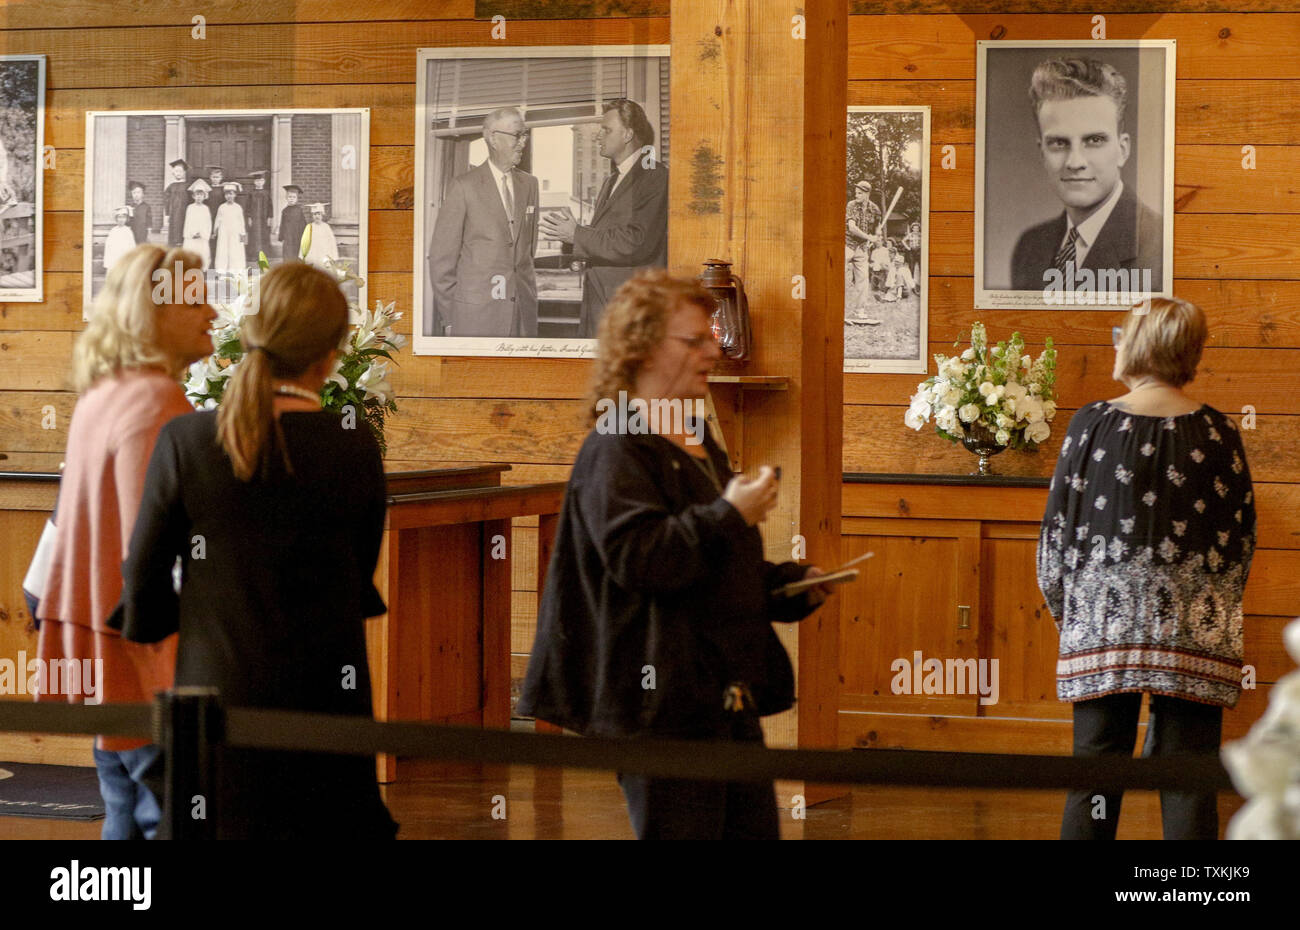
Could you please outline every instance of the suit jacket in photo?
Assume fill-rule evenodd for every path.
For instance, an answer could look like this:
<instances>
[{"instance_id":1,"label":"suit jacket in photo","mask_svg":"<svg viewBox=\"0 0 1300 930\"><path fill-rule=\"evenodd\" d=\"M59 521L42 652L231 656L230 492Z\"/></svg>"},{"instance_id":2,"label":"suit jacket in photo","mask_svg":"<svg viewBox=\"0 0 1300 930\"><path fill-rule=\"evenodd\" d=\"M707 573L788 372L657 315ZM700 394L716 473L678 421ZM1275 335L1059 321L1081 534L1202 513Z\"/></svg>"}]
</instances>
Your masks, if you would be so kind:
<instances>
[{"instance_id":1,"label":"suit jacket in photo","mask_svg":"<svg viewBox=\"0 0 1300 930\"><path fill-rule=\"evenodd\" d=\"M538 301L534 260L537 238L539 184L535 177L516 168L510 173L515 211L515 233L512 237L503 199L487 161L451 181L437 218L429 252L428 266L434 301L426 331L434 335L496 337L536 337L538 330ZM504 289L493 279L500 274Z\"/></svg>"},{"instance_id":2,"label":"suit jacket in photo","mask_svg":"<svg viewBox=\"0 0 1300 930\"><path fill-rule=\"evenodd\" d=\"M168 235L168 246L179 247L183 244L183 229L186 210L192 199L188 189L188 181L174 181L165 187L164 196L164 212L167 219Z\"/></svg>"},{"instance_id":3,"label":"suit jacket in photo","mask_svg":"<svg viewBox=\"0 0 1300 930\"><path fill-rule=\"evenodd\" d=\"M590 224L576 228L573 246L573 255L588 262L583 281L580 338L595 338L600 316L606 304L622 283L644 268L667 266L667 239L668 169L665 163L656 161L653 168L646 168L639 158L613 191L598 202Z\"/></svg>"},{"instance_id":4,"label":"suit jacket in photo","mask_svg":"<svg viewBox=\"0 0 1300 930\"><path fill-rule=\"evenodd\" d=\"M1122 269L1126 270L1151 269L1151 289L1156 292L1163 288L1162 242L1163 226L1160 216L1138 201L1131 188L1126 186L1109 217L1089 249L1080 270ZM1022 233L1014 249L1011 268L1013 290L1042 292L1046 284L1045 272L1054 267L1055 256L1066 234L1067 218L1063 210L1056 218L1037 225Z\"/></svg>"},{"instance_id":5,"label":"suit jacket in photo","mask_svg":"<svg viewBox=\"0 0 1300 930\"><path fill-rule=\"evenodd\" d=\"M257 262L258 252L267 252L269 257L269 246L270 226L273 208L270 191L266 189L258 190L254 188L245 192L245 203L244 210L247 228L246 259L251 262Z\"/></svg>"},{"instance_id":6,"label":"suit jacket in photo","mask_svg":"<svg viewBox=\"0 0 1300 930\"><path fill-rule=\"evenodd\" d=\"M302 204L287 204L282 210L280 221L279 241L283 243L282 254L282 260L298 259L300 254L302 237L307 225L307 221L303 212Z\"/></svg>"},{"instance_id":7,"label":"suit jacket in photo","mask_svg":"<svg viewBox=\"0 0 1300 930\"><path fill-rule=\"evenodd\" d=\"M143 202L139 204L133 204L133 213L128 221L128 225L132 230L135 242L137 245L148 241L148 234L152 224L152 213L149 204Z\"/></svg>"}]
</instances>

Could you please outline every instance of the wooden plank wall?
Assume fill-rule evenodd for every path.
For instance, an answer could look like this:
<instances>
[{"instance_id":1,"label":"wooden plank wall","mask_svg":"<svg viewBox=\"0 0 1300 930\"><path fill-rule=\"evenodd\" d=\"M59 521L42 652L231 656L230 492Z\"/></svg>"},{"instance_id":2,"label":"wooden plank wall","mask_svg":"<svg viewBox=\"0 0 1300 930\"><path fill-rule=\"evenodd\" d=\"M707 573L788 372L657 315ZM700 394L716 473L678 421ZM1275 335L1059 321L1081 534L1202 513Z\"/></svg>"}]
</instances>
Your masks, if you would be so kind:
<instances>
[{"instance_id":1,"label":"wooden plank wall","mask_svg":"<svg viewBox=\"0 0 1300 930\"><path fill-rule=\"evenodd\" d=\"M371 108L369 285L371 298L395 302L406 314L399 329L411 335L416 48L433 46L667 44L668 18L599 17L565 21L507 20L505 42L492 39L490 18L475 19L474 0L375 0L361 5L314 0L272 4L233 0L199 6L174 0L116 6L87 0L0 4L0 53L47 55L46 144L55 148L55 167L45 175L45 303L0 303L0 455L0 470L52 471L61 460L75 397L67 388L72 345L80 328L85 110L352 107ZM585 389L589 363L582 361L416 357L406 348L392 377L401 413L389 425L389 469L416 468L468 462L510 463L505 483L564 480L583 434L578 399ZM514 534L514 667L521 676L535 622L535 582L530 571L536 544L535 521L521 521ZM27 519L14 543L0 604L19 629L4 642L8 656L36 646L17 587L41 521ZM59 429L40 428L44 405L54 405ZM192 37L194 13L206 15L204 39Z\"/></svg>"},{"instance_id":2,"label":"wooden plank wall","mask_svg":"<svg viewBox=\"0 0 1300 930\"><path fill-rule=\"evenodd\" d=\"M7 54L44 53L48 58L46 143L56 148L56 166L46 173L46 303L0 305L0 450L3 469L50 470L60 462L65 433L40 429L40 409L51 403L65 426L75 398L65 388L72 341L80 326L84 110L108 108L371 107L371 294L410 312L412 298L413 160L415 49L425 45L491 45L490 22L475 18L475 0L380 0L352 6L316 0L274 5L240 0L206 5L206 38L192 39L194 5L175 0L121 6L82 0L44 0L0 5L0 50ZM1300 13L1200 12L1205 3L1164 4L1174 13L1107 13L1108 37L1177 38L1175 290L1206 308L1213 333L1193 393L1228 413L1253 404L1260 420L1244 437L1260 495L1263 539L1254 583L1264 595L1251 612L1279 616L1295 612L1300 564L1300 461L1290 453L1300 438L1300 248L1290 234L1300 203L1293 167L1300 145ZM932 351L943 351L972 319L975 41L986 37L1087 39L1094 12L1135 7L1130 3L1055 4L1078 13L986 15L952 11L980 4L854 4L849 30L849 104L929 104L933 109L930 338ZM587 367L577 361L413 357L407 349L393 378L402 412L391 424L390 468L482 461L511 463L508 482L563 479L581 438L577 404ZM902 413L918 376L856 374L844 377L844 468L848 471L967 471L967 453L902 426ZM1033 345L1052 335L1060 348L1061 413L1052 443L1038 456L1008 453L995 460L1002 471L1048 475L1069 414L1084 403L1121 392L1109 379L1112 312L986 311L979 314L996 336L1018 328ZM573 20L507 19L508 44L668 43L667 3L646 2L619 9L661 14L640 19L601 15L605 3L551 4ZM526 572L516 568L513 642L518 670L532 636L535 609ZM536 536L527 526L515 530L516 566L526 566ZM1241 170L1241 145L1256 146L1258 169ZM515 2L505 15L541 15L538 3ZM957 169L942 170L940 148L955 145ZM1007 8L1034 10L1038 4L1007 2Z\"/></svg>"},{"instance_id":3,"label":"wooden plank wall","mask_svg":"<svg viewBox=\"0 0 1300 930\"><path fill-rule=\"evenodd\" d=\"M1240 735L1264 709L1269 684L1294 666L1281 648L1280 629L1300 606L1300 461L1294 453L1300 436L1300 247L1292 233L1300 207L1295 161L1300 143L1300 13L1178 12L1105 15L1107 38L1177 39L1174 251L1175 293L1201 305L1209 317L1211 337L1190 393L1240 421L1248 405L1257 412L1256 428L1242 431L1259 501L1259 546L1245 600L1247 661L1256 666L1259 688L1246 694L1225 725L1231 736ZM1058 346L1060 411L1047 447L1036 455L1007 452L994 459L995 471L1050 476L1072 412L1093 400L1117 396L1127 390L1109 378L1113 360L1109 328L1121 319L1117 311L973 311L974 176L976 41L983 39L1087 39L1093 27L1091 6L1075 15L959 15L947 12L852 17L849 45L849 104L928 104L932 107L930 287L930 351L951 354L951 344L977 318L987 325L992 339L1020 330L1036 355L1049 334ZM845 376L845 471L966 473L971 456L925 430L918 434L902 425L902 414L920 376L849 374ZM950 514L961 511L960 489L937 488ZM956 169L944 171L941 160L943 145L956 147ZM1242 169L1245 145L1255 146L1256 169Z\"/></svg>"},{"instance_id":4,"label":"wooden plank wall","mask_svg":"<svg viewBox=\"0 0 1300 930\"><path fill-rule=\"evenodd\" d=\"M1300 14L1183 13L1106 15L1107 38L1177 39L1174 259L1175 292L1200 304L1210 317L1211 338L1192 392L1225 412L1239 415L1246 404L1259 412L1258 429L1244 434L1255 481L1293 484L1300 480L1300 466L1291 454L1300 424L1300 250L1289 233L1300 205L1293 161L1300 136L1295 112L1300 108L1300 64L1292 52L1300 35ZM1109 329L1120 317L1115 311L973 311L975 41L983 39L1087 39L1093 27L1090 15L959 15L854 16L849 48L850 104L929 104L933 109L932 147L930 351L949 352L953 340L977 317L987 324L992 338L1019 329L1036 352L1049 334L1059 346L1061 414L1048 447L1038 456L1006 454L995 461L1003 473L1050 475L1069 414L1088 402L1124 392L1109 376L1113 359ZM920 377L852 374L845 377L845 471L956 472L967 471L967 452L900 427L903 410ZM956 147L956 169L943 170L940 154L944 145ZM1242 170L1243 145L1255 146L1258 169Z\"/></svg>"}]
</instances>

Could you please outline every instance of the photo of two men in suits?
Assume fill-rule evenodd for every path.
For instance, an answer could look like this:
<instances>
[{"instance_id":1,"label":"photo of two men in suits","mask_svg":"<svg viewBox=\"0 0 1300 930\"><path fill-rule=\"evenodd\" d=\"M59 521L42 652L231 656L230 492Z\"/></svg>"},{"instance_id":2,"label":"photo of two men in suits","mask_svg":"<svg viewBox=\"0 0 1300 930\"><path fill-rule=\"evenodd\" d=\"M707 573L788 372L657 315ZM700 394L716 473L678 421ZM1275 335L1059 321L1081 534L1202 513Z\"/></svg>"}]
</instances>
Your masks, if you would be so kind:
<instances>
[{"instance_id":1,"label":"photo of two men in suits","mask_svg":"<svg viewBox=\"0 0 1300 930\"><path fill-rule=\"evenodd\" d=\"M1093 43L1103 48L1043 48L1061 43L1026 43L1020 48L980 48L983 110L982 146L977 145L977 178L984 183L977 197L977 256L976 307L1124 305L1171 290L1172 222L1172 153L1163 143L1172 140L1172 92L1163 93L1173 74L1172 47L1163 42ZM1028 88L1027 104L1007 99L1017 85ZM1024 165L1030 142L1038 169ZM1045 183L1024 184L1025 176L1043 178Z\"/></svg>"},{"instance_id":2,"label":"photo of two men in suits","mask_svg":"<svg viewBox=\"0 0 1300 930\"><path fill-rule=\"evenodd\" d=\"M535 261L540 236L561 244L562 257L581 273L581 300L575 338L594 339L602 309L622 283L642 268L666 266L668 167L657 159L655 132L639 103L623 98L605 102L597 140L599 157L608 160L611 168L598 193L589 222L580 224L569 209L544 210L539 204L539 179L518 167L531 137L518 108L504 107L487 114L482 128L488 160L451 180L434 224L427 269L433 298L426 333L446 337L534 338L539 335L539 292Z\"/></svg>"}]
</instances>

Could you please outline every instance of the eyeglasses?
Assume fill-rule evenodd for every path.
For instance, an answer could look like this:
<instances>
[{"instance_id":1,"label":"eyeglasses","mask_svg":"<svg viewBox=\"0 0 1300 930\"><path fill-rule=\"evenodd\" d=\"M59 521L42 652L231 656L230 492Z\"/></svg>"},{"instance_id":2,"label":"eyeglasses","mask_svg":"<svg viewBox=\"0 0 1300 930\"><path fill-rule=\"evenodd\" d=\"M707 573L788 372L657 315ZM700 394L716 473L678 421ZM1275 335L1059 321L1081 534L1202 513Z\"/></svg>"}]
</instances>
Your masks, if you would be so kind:
<instances>
[{"instance_id":1,"label":"eyeglasses","mask_svg":"<svg viewBox=\"0 0 1300 930\"><path fill-rule=\"evenodd\" d=\"M1122 326L1112 326L1112 346L1117 348L1120 344L1122 336Z\"/></svg>"},{"instance_id":2,"label":"eyeglasses","mask_svg":"<svg viewBox=\"0 0 1300 930\"><path fill-rule=\"evenodd\" d=\"M529 140L530 134L530 130L524 129L518 132L509 132L502 130L493 130L493 132L506 135L511 137L513 144L517 145L521 143L525 143Z\"/></svg>"},{"instance_id":3,"label":"eyeglasses","mask_svg":"<svg viewBox=\"0 0 1300 930\"><path fill-rule=\"evenodd\" d=\"M707 345L716 342L715 338L712 333L706 333L688 337L688 336L674 334L668 334L669 338L672 338L682 342L691 350L698 350Z\"/></svg>"}]
</instances>

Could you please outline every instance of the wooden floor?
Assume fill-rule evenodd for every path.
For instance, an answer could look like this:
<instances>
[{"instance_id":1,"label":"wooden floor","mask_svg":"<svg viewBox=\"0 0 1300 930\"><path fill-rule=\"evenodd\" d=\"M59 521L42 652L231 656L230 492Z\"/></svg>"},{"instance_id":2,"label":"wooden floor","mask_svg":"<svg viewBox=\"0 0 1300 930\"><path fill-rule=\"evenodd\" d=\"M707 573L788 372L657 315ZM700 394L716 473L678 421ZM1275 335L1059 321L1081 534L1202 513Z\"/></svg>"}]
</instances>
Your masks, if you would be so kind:
<instances>
[{"instance_id":1,"label":"wooden floor","mask_svg":"<svg viewBox=\"0 0 1300 930\"><path fill-rule=\"evenodd\" d=\"M521 766L446 765L431 766L425 778L384 787L385 801L401 826L400 839L633 839L620 791L612 773L539 769ZM1059 829L1064 793L920 788L855 788L846 796L807 809L805 820L794 820L789 810L794 784L777 784L783 839L1056 839ZM96 839L101 824L0 817L0 839ZM1132 792L1125 797L1119 831L1119 839L1160 839L1159 796L1149 792ZM1221 829L1242 802L1236 795L1220 795Z\"/></svg>"}]
</instances>

